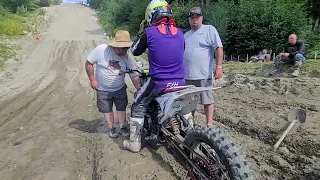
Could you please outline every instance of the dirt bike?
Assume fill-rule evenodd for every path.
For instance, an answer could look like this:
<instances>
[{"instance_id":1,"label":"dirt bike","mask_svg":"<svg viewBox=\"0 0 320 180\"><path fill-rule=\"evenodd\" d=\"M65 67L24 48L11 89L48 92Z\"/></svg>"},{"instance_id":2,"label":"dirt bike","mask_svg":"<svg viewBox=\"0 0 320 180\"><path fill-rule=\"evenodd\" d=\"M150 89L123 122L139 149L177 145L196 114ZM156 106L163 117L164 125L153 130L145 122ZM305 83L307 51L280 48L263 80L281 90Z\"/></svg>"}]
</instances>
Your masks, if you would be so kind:
<instances>
[{"instance_id":1,"label":"dirt bike","mask_svg":"<svg viewBox=\"0 0 320 180\"><path fill-rule=\"evenodd\" d=\"M188 120L182 112L182 111L193 103L197 103L201 92L210 90L214 87L196 87L191 85L189 86L179 86L167 88L160 94L154 98L148 107L147 114L144 119L144 129L146 133L145 139L154 139L167 145L173 150L174 154L178 155L183 160L183 164L188 172L186 176L193 180L214 179L249 180L253 179L253 170L250 170L249 164L245 157L237 145L233 142L221 131L213 125L193 125L193 118ZM142 86L148 79L148 70L133 70L129 69L119 74L137 72L140 76Z\"/></svg>"}]
</instances>

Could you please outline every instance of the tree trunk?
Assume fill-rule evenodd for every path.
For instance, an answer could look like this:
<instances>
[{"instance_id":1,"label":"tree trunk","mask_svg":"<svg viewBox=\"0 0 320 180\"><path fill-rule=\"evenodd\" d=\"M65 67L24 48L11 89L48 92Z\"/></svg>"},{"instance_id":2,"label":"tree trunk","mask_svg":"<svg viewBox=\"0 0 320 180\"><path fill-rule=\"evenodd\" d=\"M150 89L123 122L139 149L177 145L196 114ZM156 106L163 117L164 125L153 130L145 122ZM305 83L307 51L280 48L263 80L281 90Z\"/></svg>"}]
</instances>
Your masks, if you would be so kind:
<instances>
[{"instance_id":1,"label":"tree trunk","mask_svg":"<svg viewBox=\"0 0 320 180\"><path fill-rule=\"evenodd\" d=\"M318 16L315 21L314 27L313 30L316 31L318 30L319 26L319 22L320 18Z\"/></svg>"},{"instance_id":2,"label":"tree trunk","mask_svg":"<svg viewBox=\"0 0 320 180\"><path fill-rule=\"evenodd\" d=\"M313 19L310 15L309 20L309 30L312 31L313 27Z\"/></svg>"}]
</instances>

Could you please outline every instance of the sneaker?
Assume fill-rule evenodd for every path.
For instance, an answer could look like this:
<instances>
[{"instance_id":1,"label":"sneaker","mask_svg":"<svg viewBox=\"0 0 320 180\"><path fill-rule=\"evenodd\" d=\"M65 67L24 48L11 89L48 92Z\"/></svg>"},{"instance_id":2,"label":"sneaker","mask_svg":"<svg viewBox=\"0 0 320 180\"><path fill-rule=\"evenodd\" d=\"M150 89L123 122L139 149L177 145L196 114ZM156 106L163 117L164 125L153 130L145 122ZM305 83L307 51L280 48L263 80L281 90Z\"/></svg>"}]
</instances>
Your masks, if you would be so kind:
<instances>
[{"instance_id":1,"label":"sneaker","mask_svg":"<svg viewBox=\"0 0 320 180\"><path fill-rule=\"evenodd\" d=\"M116 131L116 127L112 127L111 129L110 127L109 135L111 138L115 138L118 137L118 132Z\"/></svg>"},{"instance_id":2,"label":"sneaker","mask_svg":"<svg viewBox=\"0 0 320 180\"><path fill-rule=\"evenodd\" d=\"M128 137L129 137L129 130L127 126L126 125L122 125L122 128L121 126L119 132L123 135L121 136Z\"/></svg>"},{"instance_id":3,"label":"sneaker","mask_svg":"<svg viewBox=\"0 0 320 180\"><path fill-rule=\"evenodd\" d=\"M297 77L298 77L300 73L299 70L300 69L295 69L293 73L292 72L292 76Z\"/></svg>"}]
</instances>

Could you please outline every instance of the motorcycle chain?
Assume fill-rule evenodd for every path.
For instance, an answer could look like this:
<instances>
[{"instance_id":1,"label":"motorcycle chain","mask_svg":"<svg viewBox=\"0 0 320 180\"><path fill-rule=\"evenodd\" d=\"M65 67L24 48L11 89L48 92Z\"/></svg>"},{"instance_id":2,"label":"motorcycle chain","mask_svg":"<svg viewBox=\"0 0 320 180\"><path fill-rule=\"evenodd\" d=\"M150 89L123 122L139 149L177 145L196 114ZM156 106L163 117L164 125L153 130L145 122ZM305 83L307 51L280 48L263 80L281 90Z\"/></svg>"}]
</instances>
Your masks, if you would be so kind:
<instances>
[{"instance_id":1,"label":"motorcycle chain","mask_svg":"<svg viewBox=\"0 0 320 180\"><path fill-rule=\"evenodd\" d=\"M195 165L195 163L191 161L187 155L185 153L176 143L176 142L180 143L185 147L195 154L198 157L206 162L208 160L206 160L201 156L186 145L182 142L175 136L170 132L164 128L162 126L162 131L163 129L164 133L168 135L166 138L167 141L169 146L171 146L172 149L179 159L183 160L185 160L181 162L187 161L188 167L187 165L185 169L195 168L198 172L202 172L198 166L199 165ZM206 175L200 175L203 176L208 176ZM208 180L210 179L206 177L205 179L209 179ZM180 157L183 156L183 159ZM189 178L190 180L190 177Z\"/></svg>"}]
</instances>

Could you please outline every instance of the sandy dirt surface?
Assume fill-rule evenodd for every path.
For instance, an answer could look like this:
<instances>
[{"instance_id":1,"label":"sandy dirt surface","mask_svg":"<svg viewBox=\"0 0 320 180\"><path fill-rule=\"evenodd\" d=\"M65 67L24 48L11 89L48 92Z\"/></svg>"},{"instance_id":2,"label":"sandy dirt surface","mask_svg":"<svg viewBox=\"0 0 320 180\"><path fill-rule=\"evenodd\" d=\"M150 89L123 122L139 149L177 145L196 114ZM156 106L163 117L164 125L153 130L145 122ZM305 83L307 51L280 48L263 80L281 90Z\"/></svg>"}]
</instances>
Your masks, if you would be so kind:
<instances>
[{"instance_id":1,"label":"sandy dirt surface","mask_svg":"<svg viewBox=\"0 0 320 180\"><path fill-rule=\"evenodd\" d=\"M299 78L277 78L253 77L248 77L240 75L228 75L219 81L228 84L233 83L232 85L216 92L217 96L216 120L230 129L228 133L241 145L248 156L257 174L257 179L284 179L315 180L320 179L320 123L319 119L320 115L319 111L320 105L320 80L316 78L301 77ZM307 121L302 124L297 123L281 144L278 150L274 152L273 147L289 124L288 117L289 111L295 108L301 108L306 110L307 114Z\"/></svg>"},{"instance_id":2,"label":"sandy dirt surface","mask_svg":"<svg viewBox=\"0 0 320 180\"><path fill-rule=\"evenodd\" d=\"M54 17L49 29L45 32L39 41L29 40L21 52L23 60L13 66L9 62L4 71L0 73L0 175L0 179L7 180L15 179L36 180L51 180L74 179L78 180L123 179L177 179L184 172L181 167L164 148L155 149L150 145L145 146L140 153L131 153L122 149L122 138L112 139L105 135L106 129L101 114L97 112L95 93L90 87L84 67L84 63L89 52L98 44L105 42L106 38L101 29L94 21L94 13L87 8L80 5L62 3L60 6L54 6L46 10ZM258 179L263 180L284 180L288 179L311 180L320 180L320 118L320 80L315 78L279 79L248 77L237 75L226 75L219 83L226 83L235 82L230 86L216 91L216 125L222 129L236 142L240 144L250 161ZM290 109L296 107L307 108L308 121L302 125L297 124L281 145L279 151L274 152L272 147L288 124L286 117ZM196 118L198 123L203 123L205 119L200 105ZM128 81L129 102L132 102L132 92L134 92L132 84Z\"/></svg>"},{"instance_id":3,"label":"sandy dirt surface","mask_svg":"<svg viewBox=\"0 0 320 180\"><path fill-rule=\"evenodd\" d=\"M174 175L167 164L157 157L152 155L152 151L145 149L140 153L134 154L121 149L123 138L114 140L105 135L101 115L97 112L94 92L90 87L84 67L84 63L89 52L95 45L106 41L102 31L92 18L93 13L87 8L80 5L70 4L63 4L47 9L49 14L52 10L56 16L46 34L38 41L32 40L27 43L23 52L27 56L20 65L15 66L16 70L9 77L5 74L10 71L9 66L1 73L0 98L1 102L0 107L0 179L6 180L17 179L33 180L92 179L150 179L155 178L174 179Z\"/></svg>"}]
</instances>

